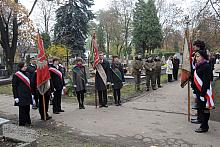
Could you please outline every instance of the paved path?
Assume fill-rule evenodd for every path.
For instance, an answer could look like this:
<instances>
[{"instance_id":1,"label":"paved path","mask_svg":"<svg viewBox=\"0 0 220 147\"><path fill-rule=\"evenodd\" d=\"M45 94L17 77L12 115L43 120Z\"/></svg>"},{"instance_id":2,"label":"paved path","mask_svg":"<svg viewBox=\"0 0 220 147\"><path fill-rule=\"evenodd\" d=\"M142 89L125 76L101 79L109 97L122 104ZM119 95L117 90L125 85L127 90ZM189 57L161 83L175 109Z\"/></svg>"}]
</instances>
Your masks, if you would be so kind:
<instances>
[{"instance_id":1,"label":"paved path","mask_svg":"<svg viewBox=\"0 0 220 147\"><path fill-rule=\"evenodd\" d=\"M194 130L200 126L198 125L188 123L187 118L187 89L181 89L178 82L173 82L168 85L164 85L164 87L160 89L146 93L136 98L133 101L125 103L122 107L111 106L108 108L100 108L96 109L92 106L86 106L86 110L79 110L77 104L71 104L63 103L64 113L57 115L53 115L53 119L60 123L72 128L72 131L80 132L81 135L96 136L106 136L113 140L118 137L132 138L141 141L144 146L156 146L160 147L171 146L178 146L185 147L189 146L198 147L219 147L220 143L220 123L216 122L210 121L210 129L208 133L200 134L195 133ZM17 108L12 107L13 101L12 97L0 95L0 111L8 115L17 114ZM32 111L32 115L33 119L39 118L39 117L36 111Z\"/></svg>"}]
</instances>

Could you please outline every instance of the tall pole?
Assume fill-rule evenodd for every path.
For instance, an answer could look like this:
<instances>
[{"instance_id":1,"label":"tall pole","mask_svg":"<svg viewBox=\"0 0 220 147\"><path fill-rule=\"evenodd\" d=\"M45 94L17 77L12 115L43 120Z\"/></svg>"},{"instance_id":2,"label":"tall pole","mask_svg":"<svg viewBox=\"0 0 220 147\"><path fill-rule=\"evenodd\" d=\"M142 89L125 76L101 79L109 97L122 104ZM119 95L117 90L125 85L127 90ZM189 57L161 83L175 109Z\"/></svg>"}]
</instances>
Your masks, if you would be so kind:
<instances>
[{"instance_id":1,"label":"tall pole","mask_svg":"<svg viewBox=\"0 0 220 147\"><path fill-rule=\"evenodd\" d=\"M188 93L188 122L190 122L190 106L191 102L190 95L190 82L189 80L187 86L188 84L187 88L188 87L187 89ZM185 32L185 36L187 40L188 43L189 41L189 24L190 20L189 22L189 16L187 16L185 17L186 27Z\"/></svg>"}]
</instances>

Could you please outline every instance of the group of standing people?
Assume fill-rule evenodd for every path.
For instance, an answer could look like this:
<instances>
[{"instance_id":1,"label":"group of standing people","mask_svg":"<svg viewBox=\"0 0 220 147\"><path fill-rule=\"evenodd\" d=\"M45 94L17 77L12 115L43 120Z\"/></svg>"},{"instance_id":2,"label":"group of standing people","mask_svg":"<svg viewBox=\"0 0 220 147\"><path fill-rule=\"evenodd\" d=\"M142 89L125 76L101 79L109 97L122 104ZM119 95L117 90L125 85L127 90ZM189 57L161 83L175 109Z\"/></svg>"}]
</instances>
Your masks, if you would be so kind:
<instances>
[{"instance_id":1,"label":"group of standing people","mask_svg":"<svg viewBox=\"0 0 220 147\"><path fill-rule=\"evenodd\" d=\"M116 107L121 105L121 91L120 91L125 81L124 76L123 68L118 56L113 56L113 57L111 65L104 57L104 53L100 52L99 55L99 63L98 63L102 69L100 73L99 70L96 70L95 79L95 87L98 93L99 103L99 107L108 107L107 89L111 86L112 86L115 103ZM88 86L88 82L86 74L85 66L82 64L83 62L82 58L78 57L77 57L75 61L75 65L73 67L73 84L74 90L77 96L77 98L79 105L79 109L85 109L84 102L84 95L86 92L86 87Z\"/></svg>"},{"instance_id":2,"label":"group of standing people","mask_svg":"<svg viewBox=\"0 0 220 147\"><path fill-rule=\"evenodd\" d=\"M162 87L161 82L161 67L165 64L159 56L154 57L150 56L147 57L145 61L142 61L141 55L137 55L139 56L136 56L134 61L133 64L133 68L132 73L135 79L135 88L138 92L140 90L141 76L142 70L146 71L145 72L146 78L146 91L149 91L150 85L154 91L155 90ZM180 62L176 55L172 56L168 58L168 59L166 62L166 73L168 76L168 82L171 82L173 78L176 80L178 79L178 75L179 65Z\"/></svg>"},{"instance_id":3,"label":"group of standing people","mask_svg":"<svg viewBox=\"0 0 220 147\"><path fill-rule=\"evenodd\" d=\"M44 94L44 103L43 101L43 97L39 92L37 86L37 71L36 73L37 67L36 62L34 58L31 58L31 63L27 66L25 62L19 62L18 65L18 71L13 75L12 84L15 106L19 106L19 125L22 126L29 125L31 124L30 113L30 105L34 105L31 107L34 109L39 109L39 113L41 117L42 120L48 120L52 118L48 113L49 103L50 98L51 100L51 95L54 95L52 102L53 102L53 112L54 114L58 114L65 111L61 109L61 94L63 89L65 89L64 74L64 67L59 64L59 60L60 59L56 58L53 59L53 63L48 65L51 79L50 77L50 87L48 91Z\"/></svg>"}]
</instances>

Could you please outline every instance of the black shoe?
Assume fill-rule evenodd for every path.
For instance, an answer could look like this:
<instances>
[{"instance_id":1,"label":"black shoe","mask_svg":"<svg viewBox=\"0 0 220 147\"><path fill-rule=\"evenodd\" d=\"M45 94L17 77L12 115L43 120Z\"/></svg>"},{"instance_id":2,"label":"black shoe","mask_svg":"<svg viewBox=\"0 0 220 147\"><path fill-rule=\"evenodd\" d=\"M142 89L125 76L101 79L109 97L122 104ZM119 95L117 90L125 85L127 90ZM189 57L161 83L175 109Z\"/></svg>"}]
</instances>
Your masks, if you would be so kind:
<instances>
[{"instance_id":1,"label":"black shoe","mask_svg":"<svg viewBox=\"0 0 220 147\"><path fill-rule=\"evenodd\" d=\"M115 106L119 106L119 104L115 104Z\"/></svg>"},{"instance_id":2,"label":"black shoe","mask_svg":"<svg viewBox=\"0 0 220 147\"><path fill-rule=\"evenodd\" d=\"M105 107L103 105L99 105L99 108Z\"/></svg>"},{"instance_id":3,"label":"black shoe","mask_svg":"<svg viewBox=\"0 0 220 147\"><path fill-rule=\"evenodd\" d=\"M51 116L47 116L46 119L47 120L52 119L52 117Z\"/></svg>"},{"instance_id":4,"label":"black shoe","mask_svg":"<svg viewBox=\"0 0 220 147\"><path fill-rule=\"evenodd\" d=\"M159 84L158 88L162 88L161 84L160 86Z\"/></svg>"},{"instance_id":5,"label":"black shoe","mask_svg":"<svg viewBox=\"0 0 220 147\"><path fill-rule=\"evenodd\" d=\"M53 112L53 114L61 114L58 112Z\"/></svg>"},{"instance_id":6,"label":"black shoe","mask_svg":"<svg viewBox=\"0 0 220 147\"><path fill-rule=\"evenodd\" d=\"M107 108L109 106L107 105L102 106Z\"/></svg>"},{"instance_id":7,"label":"black shoe","mask_svg":"<svg viewBox=\"0 0 220 147\"><path fill-rule=\"evenodd\" d=\"M60 111L59 109L59 112L63 112L65 111L61 109Z\"/></svg>"},{"instance_id":8,"label":"black shoe","mask_svg":"<svg viewBox=\"0 0 220 147\"><path fill-rule=\"evenodd\" d=\"M149 88L147 88L146 91L149 91Z\"/></svg>"},{"instance_id":9,"label":"black shoe","mask_svg":"<svg viewBox=\"0 0 220 147\"><path fill-rule=\"evenodd\" d=\"M82 105L82 109L85 109L85 107L86 106Z\"/></svg>"},{"instance_id":10,"label":"black shoe","mask_svg":"<svg viewBox=\"0 0 220 147\"><path fill-rule=\"evenodd\" d=\"M191 123L198 124L202 124L200 123L202 122L197 119L193 119L192 118Z\"/></svg>"},{"instance_id":11,"label":"black shoe","mask_svg":"<svg viewBox=\"0 0 220 147\"><path fill-rule=\"evenodd\" d=\"M19 126L25 126L25 124L21 123L19 123Z\"/></svg>"},{"instance_id":12,"label":"black shoe","mask_svg":"<svg viewBox=\"0 0 220 147\"><path fill-rule=\"evenodd\" d=\"M153 88L153 90L158 90L155 88Z\"/></svg>"},{"instance_id":13,"label":"black shoe","mask_svg":"<svg viewBox=\"0 0 220 147\"><path fill-rule=\"evenodd\" d=\"M36 110L38 107L36 106L32 106L32 109Z\"/></svg>"},{"instance_id":14,"label":"black shoe","mask_svg":"<svg viewBox=\"0 0 220 147\"><path fill-rule=\"evenodd\" d=\"M200 133L208 132L208 129L199 128L195 130L195 132Z\"/></svg>"}]
</instances>

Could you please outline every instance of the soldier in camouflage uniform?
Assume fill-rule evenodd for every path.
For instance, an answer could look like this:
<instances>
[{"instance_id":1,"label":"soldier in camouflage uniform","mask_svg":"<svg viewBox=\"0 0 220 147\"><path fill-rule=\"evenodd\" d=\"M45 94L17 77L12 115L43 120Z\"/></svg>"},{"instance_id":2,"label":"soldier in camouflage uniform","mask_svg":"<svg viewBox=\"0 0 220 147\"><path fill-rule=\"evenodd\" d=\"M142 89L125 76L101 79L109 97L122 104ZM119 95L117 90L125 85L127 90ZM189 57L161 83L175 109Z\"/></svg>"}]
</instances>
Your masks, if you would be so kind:
<instances>
[{"instance_id":1,"label":"soldier in camouflage uniform","mask_svg":"<svg viewBox=\"0 0 220 147\"><path fill-rule=\"evenodd\" d=\"M158 55L155 59L156 66L155 73L156 79L155 77L156 81L155 83L157 84L158 88L161 88L162 87L160 82L161 74L161 68L162 64L161 60L159 56Z\"/></svg>"},{"instance_id":2,"label":"soldier in camouflage uniform","mask_svg":"<svg viewBox=\"0 0 220 147\"><path fill-rule=\"evenodd\" d=\"M144 66L146 74L146 83L147 89L145 90L149 91L150 83L151 80L151 85L153 90L156 90L155 81L155 74L156 64L153 59L152 57L148 57L148 58L145 63Z\"/></svg>"},{"instance_id":3,"label":"soldier in camouflage uniform","mask_svg":"<svg viewBox=\"0 0 220 147\"><path fill-rule=\"evenodd\" d=\"M135 57L135 59L133 63L133 67L132 74L134 76L135 80L135 89L136 91L140 91L140 84L141 80L140 82L142 67L143 69L143 63L142 62L141 55L137 55L139 56Z\"/></svg>"}]
</instances>

